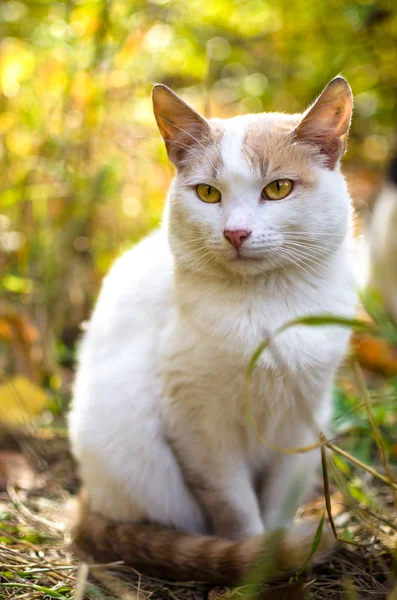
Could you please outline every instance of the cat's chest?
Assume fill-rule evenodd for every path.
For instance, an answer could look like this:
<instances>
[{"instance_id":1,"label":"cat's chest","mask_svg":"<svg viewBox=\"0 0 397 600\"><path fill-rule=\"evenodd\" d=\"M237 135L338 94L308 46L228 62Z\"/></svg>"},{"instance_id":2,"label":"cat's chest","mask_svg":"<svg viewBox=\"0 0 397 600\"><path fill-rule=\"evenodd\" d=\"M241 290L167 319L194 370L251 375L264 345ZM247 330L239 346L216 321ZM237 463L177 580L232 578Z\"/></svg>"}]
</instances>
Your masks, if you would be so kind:
<instances>
[{"instance_id":1,"label":"cat's chest","mask_svg":"<svg viewBox=\"0 0 397 600\"><path fill-rule=\"evenodd\" d=\"M283 387L279 382L284 381L286 388L288 379L298 379L302 383L310 374L312 364L327 366L340 352L341 339L336 345L323 332L306 330L302 327L292 328L280 335L272 336L274 331L295 315L269 303L256 304L243 303L237 308L232 306L215 309L208 306L182 316L178 310L174 311L162 336L161 345L161 370L166 392L169 397L188 393L191 397L195 392L200 400L207 395L216 396L230 404L234 396L240 398L249 362L261 343L271 335L271 341L258 360L258 367L251 382L252 394L259 401L274 395L276 387L279 396Z\"/></svg>"},{"instance_id":2,"label":"cat's chest","mask_svg":"<svg viewBox=\"0 0 397 600\"><path fill-rule=\"evenodd\" d=\"M216 398L217 403L230 408L234 405L240 408L246 370L250 359L263 341L285 323L299 316L324 312L324 294L262 294L252 290L238 289L228 294L201 292L189 293L185 291L182 304L175 305L161 338L161 374L165 394L170 398L189 397L191 402L203 403L205 398ZM290 387L295 386L304 394L316 392L317 380L323 380L336 365L346 349L349 333L336 328L309 328L300 326L293 327L273 338L260 357L251 388L255 406L268 406L272 398L291 397Z\"/></svg>"},{"instance_id":3,"label":"cat's chest","mask_svg":"<svg viewBox=\"0 0 397 600\"><path fill-rule=\"evenodd\" d=\"M300 409L300 401L303 396L313 409L313 415L317 421L318 406L326 400L324 394L332 377L331 372L324 370L317 378L311 370L302 370L296 361L292 366L291 357L287 360L271 353L265 353L247 385L246 371L249 358L248 353L233 351L228 344L221 345L218 339L210 336L203 338L195 332L183 337L177 336L169 340L168 351L163 355L161 375L162 387L162 408L166 415L165 420L172 430L183 428L183 423L194 423L194 427L204 435L206 445L216 452L221 438L226 448L242 451L253 465L262 457L263 449L256 436L251 422L255 423L255 429L271 443L285 445L305 445L307 430L304 415ZM246 340L246 346L255 347L257 340Z\"/></svg>"}]
</instances>

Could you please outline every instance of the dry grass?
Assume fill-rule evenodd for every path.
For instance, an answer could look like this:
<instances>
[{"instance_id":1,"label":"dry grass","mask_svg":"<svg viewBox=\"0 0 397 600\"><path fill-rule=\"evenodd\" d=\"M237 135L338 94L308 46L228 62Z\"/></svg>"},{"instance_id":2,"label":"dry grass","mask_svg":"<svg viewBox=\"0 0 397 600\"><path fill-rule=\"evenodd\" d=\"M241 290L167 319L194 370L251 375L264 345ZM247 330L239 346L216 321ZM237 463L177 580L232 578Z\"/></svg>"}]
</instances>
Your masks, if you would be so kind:
<instances>
[{"instance_id":1,"label":"dry grass","mask_svg":"<svg viewBox=\"0 0 397 600\"><path fill-rule=\"evenodd\" d=\"M29 439L25 436L19 444L27 458L26 464L22 465L28 489L21 489L9 483L8 489L0 494L0 597L16 599L57 598L61 600L88 598L120 598L127 600L139 597L163 600L215 600L240 596L244 599L250 597L253 590L247 586L233 589L219 588L193 583L167 582L143 576L121 563L105 565L80 565L65 544L65 504L77 487L76 471L68 453L66 437L62 436L44 439L40 436ZM365 489L370 490L377 503L371 511L348 493L339 491L331 486L331 502L336 526L339 532L363 545L354 548L340 543L326 564L316 566L292 585L282 582L260 588L260 597L269 600L302 598L329 599L396 599L397 588L392 573L393 567L392 548L395 544L397 529L391 489L369 475L365 479ZM324 508L324 499L320 496L300 513L320 516ZM32 471L30 479L26 477L28 469ZM19 471L17 478L22 479Z\"/></svg>"}]
</instances>

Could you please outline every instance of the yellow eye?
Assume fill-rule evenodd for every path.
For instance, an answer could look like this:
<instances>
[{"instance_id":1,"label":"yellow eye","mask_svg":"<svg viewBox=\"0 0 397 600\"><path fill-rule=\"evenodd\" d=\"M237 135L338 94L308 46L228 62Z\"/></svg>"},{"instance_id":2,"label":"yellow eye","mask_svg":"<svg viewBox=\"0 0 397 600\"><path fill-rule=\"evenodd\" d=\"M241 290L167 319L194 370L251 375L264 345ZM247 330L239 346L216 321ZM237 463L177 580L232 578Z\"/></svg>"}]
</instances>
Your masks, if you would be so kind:
<instances>
[{"instance_id":1,"label":"yellow eye","mask_svg":"<svg viewBox=\"0 0 397 600\"><path fill-rule=\"evenodd\" d=\"M221 199L221 195L220 191L213 187L207 184L198 184L196 187L196 192L198 196L203 202L210 203L218 203Z\"/></svg>"},{"instance_id":2,"label":"yellow eye","mask_svg":"<svg viewBox=\"0 0 397 600\"><path fill-rule=\"evenodd\" d=\"M262 192L262 197L266 199L273 200L280 200L288 196L292 190L293 186L293 182L288 179L280 179L272 182L265 187Z\"/></svg>"}]
</instances>

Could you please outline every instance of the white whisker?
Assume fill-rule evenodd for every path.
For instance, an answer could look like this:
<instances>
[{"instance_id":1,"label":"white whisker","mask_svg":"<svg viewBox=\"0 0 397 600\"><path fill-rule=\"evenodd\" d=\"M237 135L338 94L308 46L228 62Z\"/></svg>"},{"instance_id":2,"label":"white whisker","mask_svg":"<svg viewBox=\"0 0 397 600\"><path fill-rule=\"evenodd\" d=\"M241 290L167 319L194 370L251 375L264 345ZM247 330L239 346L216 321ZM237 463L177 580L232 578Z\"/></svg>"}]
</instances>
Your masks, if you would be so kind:
<instances>
[{"instance_id":1,"label":"white whisker","mask_svg":"<svg viewBox=\"0 0 397 600\"><path fill-rule=\"evenodd\" d=\"M279 254L300 268L310 276L312 277L315 275L319 277L323 276L315 269L311 265L306 263L305 260L301 259L287 250L283 249L278 251L278 255ZM311 273L306 269L310 269ZM305 267L301 266L305 264Z\"/></svg>"},{"instance_id":2,"label":"white whisker","mask_svg":"<svg viewBox=\"0 0 397 600\"><path fill-rule=\"evenodd\" d=\"M314 236L315 238L322 237L336 237L340 239L344 239L341 235L336 233L332 233L322 229L315 229L317 230L313 232L301 231L294 230L292 231L289 230L285 231L281 231L279 232L283 235L300 235L306 237Z\"/></svg>"},{"instance_id":3,"label":"white whisker","mask_svg":"<svg viewBox=\"0 0 397 600\"><path fill-rule=\"evenodd\" d=\"M338 248L342 245L336 242L328 240L311 238L304 238L304 237L284 235L283 239L294 242L310 245L313 247L317 247L321 245L321 247L331 247Z\"/></svg>"},{"instance_id":4,"label":"white whisker","mask_svg":"<svg viewBox=\"0 0 397 600\"><path fill-rule=\"evenodd\" d=\"M296 253L303 256L317 261L327 267L329 267L329 262L325 259L325 255L321 256L318 256L309 251L312 249L296 244L286 242L288 243L283 244L283 248L287 248Z\"/></svg>"}]
</instances>

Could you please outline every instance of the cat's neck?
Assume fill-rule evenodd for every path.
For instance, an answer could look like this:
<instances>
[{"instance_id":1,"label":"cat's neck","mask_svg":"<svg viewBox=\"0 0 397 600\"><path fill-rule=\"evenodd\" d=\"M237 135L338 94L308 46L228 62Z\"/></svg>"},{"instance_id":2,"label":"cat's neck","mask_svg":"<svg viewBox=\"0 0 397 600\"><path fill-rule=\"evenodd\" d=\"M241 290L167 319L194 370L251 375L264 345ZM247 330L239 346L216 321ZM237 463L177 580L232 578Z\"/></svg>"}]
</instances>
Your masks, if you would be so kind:
<instances>
[{"instance_id":1,"label":"cat's neck","mask_svg":"<svg viewBox=\"0 0 397 600\"><path fill-rule=\"evenodd\" d=\"M205 331L215 338L221 340L239 340L239 344L246 344L248 353L254 350L255 346L261 339L264 328L272 331L292 319L310 314L344 314L345 309L342 298L346 280L346 260L337 261L336 258L322 276L312 277L293 268L268 272L260 277L240 279L236 277L218 278L211 273L205 274L185 271L175 265L174 276L174 297L179 317L189 328L193 327L198 331Z\"/></svg>"},{"instance_id":2,"label":"cat's neck","mask_svg":"<svg viewBox=\"0 0 397 600\"><path fill-rule=\"evenodd\" d=\"M250 278L227 277L217 277L212 273L200 273L187 271L175 264L174 269L174 299L180 324L188 327L187 331L196 331L198 336L202 335L209 336L219 344L239 349L245 358L249 357L262 340L264 331L274 331L292 319L315 314L347 314L344 295L349 267L345 256L328 258L328 268L323 267L323 275L314 277L293 268L270 271L263 275Z\"/></svg>"}]
</instances>

